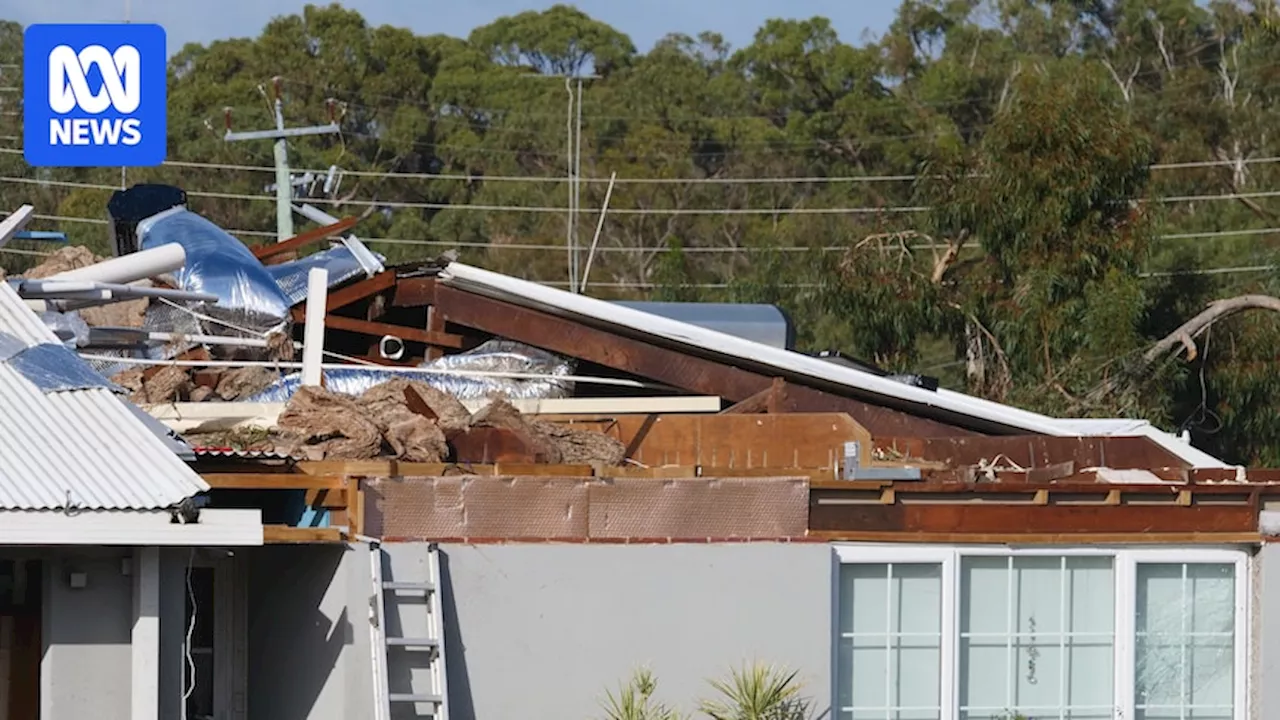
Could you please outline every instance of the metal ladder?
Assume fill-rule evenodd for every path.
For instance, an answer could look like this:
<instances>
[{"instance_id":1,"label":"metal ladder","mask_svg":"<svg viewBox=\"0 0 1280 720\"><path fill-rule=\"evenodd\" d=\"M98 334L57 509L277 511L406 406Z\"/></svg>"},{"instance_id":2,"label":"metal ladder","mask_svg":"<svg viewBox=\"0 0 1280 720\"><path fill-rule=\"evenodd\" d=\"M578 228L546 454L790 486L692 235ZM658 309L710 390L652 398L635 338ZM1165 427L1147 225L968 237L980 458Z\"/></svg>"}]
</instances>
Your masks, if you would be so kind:
<instances>
[{"instance_id":1,"label":"metal ladder","mask_svg":"<svg viewBox=\"0 0 1280 720\"><path fill-rule=\"evenodd\" d=\"M447 701L447 681L444 651L444 633L440 592L440 571L438 549L434 542L428 545L428 580L424 582L384 581L383 576L383 561L386 556L379 540L367 538L370 547L371 577L373 590L369 607L375 711L374 720L391 720L391 707L400 704L430 705L431 711L425 716L438 720L448 720ZM423 593L427 602L428 630L426 637L388 637L385 623L388 599L396 601L399 592ZM391 693L388 669L392 649L399 651L424 651L428 653L428 674L430 687L426 692Z\"/></svg>"}]
</instances>

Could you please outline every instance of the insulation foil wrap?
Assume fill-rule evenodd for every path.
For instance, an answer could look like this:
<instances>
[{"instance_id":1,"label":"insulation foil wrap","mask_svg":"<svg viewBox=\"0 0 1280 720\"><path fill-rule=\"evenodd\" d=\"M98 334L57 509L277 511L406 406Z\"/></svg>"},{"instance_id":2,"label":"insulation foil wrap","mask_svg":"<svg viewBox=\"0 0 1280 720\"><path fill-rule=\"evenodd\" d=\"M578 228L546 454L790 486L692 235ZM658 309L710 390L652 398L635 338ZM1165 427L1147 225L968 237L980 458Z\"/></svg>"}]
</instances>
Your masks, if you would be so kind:
<instances>
[{"instance_id":1,"label":"insulation foil wrap","mask_svg":"<svg viewBox=\"0 0 1280 720\"><path fill-rule=\"evenodd\" d=\"M292 306L305 301L307 293L308 275L310 269L319 267L328 270L328 287L333 288L368 272L347 246L338 246L294 261L266 267L266 271L272 277ZM385 258L375 253L370 253L379 263L385 262Z\"/></svg>"},{"instance_id":2,"label":"insulation foil wrap","mask_svg":"<svg viewBox=\"0 0 1280 720\"><path fill-rule=\"evenodd\" d=\"M175 207L142 220L137 227L140 248L145 250L171 243L179 243L186 252L186 265L175 274L180 289L217 295L219 299L216 303L197 303L189 306L194 310L222 322L205 321L203 331L209 334L240 336L246 335L224 324L247 329L257 334L288 330L291 302L270 273L245 245L209 220L182 207Z\"/></svg>"},{"instance_id":3,"label":"insulation foil wrap","mask_svg":"<svg viewBox=\"0 0 1280 720\"><path fill-rule=\"evenodd\" d=\"M544 399L569 397L573 391L573 380L539 377L530 379L454 374L463 372L500 373L545 376L571 376L576 368L573 361L523 344L502 340L491 340L470 351L423 363L420 368L445 372L404 371L391 368L358 367L324 370L326 389L346 394L358 395L376 385L398 377L421 381L461 399L481 399L500 395L513 399ZM284 377L275 385L248 399L249 402L287 402L300 385L300 373L293 373Z\"/></svg>"}]
</instances>

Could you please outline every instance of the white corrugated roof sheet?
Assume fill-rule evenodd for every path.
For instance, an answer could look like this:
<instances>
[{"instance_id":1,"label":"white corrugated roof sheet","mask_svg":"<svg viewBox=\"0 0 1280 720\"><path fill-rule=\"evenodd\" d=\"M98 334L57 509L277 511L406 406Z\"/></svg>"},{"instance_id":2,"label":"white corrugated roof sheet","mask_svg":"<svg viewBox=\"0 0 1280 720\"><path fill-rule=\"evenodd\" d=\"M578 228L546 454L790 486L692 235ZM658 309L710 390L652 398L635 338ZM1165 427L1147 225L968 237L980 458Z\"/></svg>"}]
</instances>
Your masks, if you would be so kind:
<instances>
[{"instance_id":1,"label":"white corrugated roof sheet","mask_svg":"<svg viewBox=\"0 0 1280 720\"><path fill-rule=\"evenodd\" d=\"M73 353L63 353L57 337L25 304L8 283L0 282L0 385L0 510L156 510L170 507L210 487L171 448L136 416L128 401L105 386L83 387L94 383L66 382L66 378L101 378ZM22 368L25 350L44 346L26 358L42 355L62 361L55 375L63 377L63 389L42 390Z\"/></svg>"},{"instance_id":2,"label":"white corrugated roof sheet","mask_svg":"<svg viewBox=\"0 0 1280 720\"><path fill-rule=\"evenodd\" d=\"M1142 421L1119 420L1085 422L1055 418L941 388L935 392L818 358L756 342L600 300L455 262L443 269L440 281L482 295L559 315L588 320L595 324L626 330L629 334L653 338L755 366L770 368L777 376L809 378L823 384L842 386L860 394L878 396L896 405L940 412L1019 432L1054 436L1107 435L1145 435L1196 467L1230 467L1225 463Z\"/></svg>"}]
</instances>

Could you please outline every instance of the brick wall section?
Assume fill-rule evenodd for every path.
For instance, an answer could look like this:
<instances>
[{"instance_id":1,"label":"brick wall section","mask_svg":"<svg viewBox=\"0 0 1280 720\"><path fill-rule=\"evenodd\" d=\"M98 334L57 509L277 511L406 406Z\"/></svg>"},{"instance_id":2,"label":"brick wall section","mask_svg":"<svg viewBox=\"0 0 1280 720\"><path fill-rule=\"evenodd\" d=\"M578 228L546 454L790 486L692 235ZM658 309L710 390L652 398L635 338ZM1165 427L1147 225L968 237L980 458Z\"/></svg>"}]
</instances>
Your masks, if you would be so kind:
<instances>
[{"instance_id":1,"label":"brick wall section","mask_svg":"<svg viewBox=\"0 0 1280 720\"><path fill-rule=\"evenodd\" d=\"M367 481L365 530L373 536L396 541L423 540L481 542L709 542L805 540L809 510L809 481L808 477L651 479L647 478L570 478L453 476L384 478Z\"/></svg>"}]
</instances>

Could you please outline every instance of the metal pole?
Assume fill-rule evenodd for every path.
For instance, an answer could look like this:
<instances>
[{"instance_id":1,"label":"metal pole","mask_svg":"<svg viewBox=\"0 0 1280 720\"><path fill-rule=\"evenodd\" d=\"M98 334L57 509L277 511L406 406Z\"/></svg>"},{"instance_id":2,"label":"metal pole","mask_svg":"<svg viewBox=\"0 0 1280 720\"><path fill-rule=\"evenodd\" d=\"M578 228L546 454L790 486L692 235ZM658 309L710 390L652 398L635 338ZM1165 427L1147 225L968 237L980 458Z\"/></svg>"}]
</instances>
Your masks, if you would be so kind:
<instances>
[{"instance_id":1,"label":"metal pole","mask_svg":"<svg viewBox=\"0 0 1280 720\"><path fill-rule=\"evenodd\" d=\"M575 139L575 157L573 186L574 202L573 234L574 238L574 262L575 274L581 261L578 253L579 241L578 225L581 194L581 156L582 134L582 99L583 85L582 78L577 79L577 101Z\"/></svg>"},{"instance_id":2,"label":"metal pole","mask_svg":"<svg viewBox=\"0 0 1280 720\"><path fill-rule=\"evenodd\" d=\"M568 213L566 219L566 231L567 267L569 278L569 292L576 292L577 275L576 270L576 255L574 245L574 221L576 213L574 203L574 147L573 143L574 125L574 95L572 87L572 78L565 76L565 86L568 97L567 116L567 142L566 146L567 162Z\"/></svg>"},{"instance_id":3,"label":"metal pole","mask_svg":"<svg viewBox=\"0 0 1280 720\"><path fill-rule=\"evenodd\" d=\"M602 230L615 182L617 174L615 170L611 175L593 239L588 254L579 290L585 292L587 282L593 259L598 243L599 238Z\"/></svg>"},{"instance_id":4,"label":"metal pole","mask_svg":"<svg viewBox=\"0 0 1280 720\"><path fill-rule=\"evenodd\" d=\"M287 154L287 145L285 137L279 137L274 144L274 159L276 170L277 228L278 242L283 242L293 237L292 202L292 187ZM275 101L274 105L276 125L276 129L281 132L285 130L283 111L283 101L279 78L275 78Z\"/></svg>"}]
</instances>

